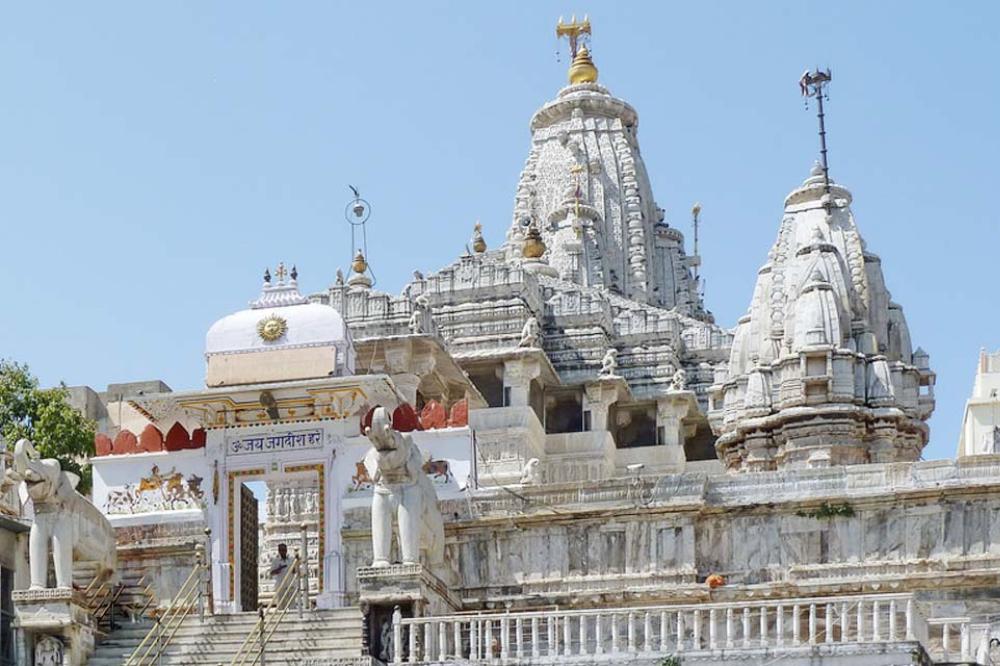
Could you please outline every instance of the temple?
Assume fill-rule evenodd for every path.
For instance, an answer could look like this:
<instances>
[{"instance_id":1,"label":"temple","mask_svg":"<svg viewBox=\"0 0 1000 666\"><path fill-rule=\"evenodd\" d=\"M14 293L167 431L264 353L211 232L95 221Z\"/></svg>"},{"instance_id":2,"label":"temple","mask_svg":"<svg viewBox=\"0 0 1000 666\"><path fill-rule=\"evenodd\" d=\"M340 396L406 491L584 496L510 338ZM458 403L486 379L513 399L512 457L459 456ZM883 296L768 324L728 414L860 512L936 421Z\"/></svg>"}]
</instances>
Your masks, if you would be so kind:
<instances>
[{"instance_id":1,"label":"temple","mask_svg":"<svg viewBox=\"0 0 1000 666\"><path fill-rule=\"evenodd\" d=\"M600 83L588 18L556 26L570 44L569 83L531 117L525 165L515 184L510 227L500 247L488 248L479 224L472 228L468 252L392 294L374 289L369 266L382 252L358 253L347 276L332 267L305 267L327 289L303 293L297 268L277 264L233 299L253 299L206 328L204 387L175 391L157 381L73 389L75 404L98 424L91 504L73 489L73 480L21 444L4 461L0 542L15 544L0 571L12 570L17 630L1 631L22 664L581 664L781 663L811 665L989 664L1000 657L1000 473L997 356L982 354L956 459L924 462L936 381L926 352L914 346L901 306L892 300L880 258L867 248L851 210L852 196L822 161L785 199L777 239L759 271L748 311L729 329L707 310L696 269L701 261L657 204L640 151L637 110ZM116 547L70 549L60 537L72 530L87 544L116 543ZM50 553L59 576L46 576Z\"/></svg>"}]
</instances>

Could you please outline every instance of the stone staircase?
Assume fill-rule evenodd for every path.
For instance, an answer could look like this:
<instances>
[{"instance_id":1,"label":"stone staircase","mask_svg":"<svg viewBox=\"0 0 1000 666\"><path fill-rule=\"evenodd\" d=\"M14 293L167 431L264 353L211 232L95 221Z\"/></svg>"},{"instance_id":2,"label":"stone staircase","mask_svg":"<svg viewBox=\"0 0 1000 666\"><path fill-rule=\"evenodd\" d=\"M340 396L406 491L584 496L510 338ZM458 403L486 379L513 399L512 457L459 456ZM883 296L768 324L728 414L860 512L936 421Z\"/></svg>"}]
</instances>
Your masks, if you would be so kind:
<instances>
[{"instance_id":1,"label":"stone staircase","mask_svg":"<svg viewBox=\"0 0 1000 666\"><path fill-rule=\"evenodd\" d=\"M88 589L94 579L95 567L89 562L77 562L74 567L74 586L88 602L102 607L101 612L105 614L99 619L99 629L103 632L110 627L110 610L104 607L111 598L115 598L114 609L114 618L116 623L121 624L150 611L154 606L154 599L148 585L148 581L141 571L133 570L122 571L115 582L100 586L88 593Z\"/></svg>"},{"instance_id":2,"label":"stone staircase","mask_svg":"<svg viewBox=\"0 0 1000 666\"><path fill-rule=\"evenodd\" d=\"M362 640L362 615L358 607L307 611L299 618L297 611L289 610L266 646L266 661L268 665L305 666L371 664L371 659L361 656ZM238 614L207 616L203 622L196 616L186 618L163 654L161 666L174 666L203 664L213 666L229 664L258 619L256 613L236 613ZM88 662L88 666L122 666L153 625L148 619L138 622L124 624L102 640Z\"/></svg>"}]
</instances>

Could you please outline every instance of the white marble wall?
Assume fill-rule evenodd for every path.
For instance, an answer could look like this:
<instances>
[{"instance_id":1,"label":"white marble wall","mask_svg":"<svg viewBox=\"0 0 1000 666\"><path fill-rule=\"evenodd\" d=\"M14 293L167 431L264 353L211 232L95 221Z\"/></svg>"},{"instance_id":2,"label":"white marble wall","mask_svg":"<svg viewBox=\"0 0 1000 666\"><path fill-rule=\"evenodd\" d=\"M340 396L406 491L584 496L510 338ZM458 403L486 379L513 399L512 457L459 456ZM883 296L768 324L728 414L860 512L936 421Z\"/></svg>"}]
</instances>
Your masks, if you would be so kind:
<instances>
[{"instance_id":1,"label":"white marble wall","mask_svg":"<svg viewBox=\"0 0 1000 666\"><path fill-rule=\"evenodd\" d=\"M705 577L720 573L727 581L712 597L726 599L880 591L917 591L947 597L951 614L987 612L966 602L998 586L995 572L1000 569L1000 456L990 460L879 465L733 476L686 474L518 488L515 496L499 488L478 489L469 500L443 501L450 567L461 582L459 594L474 604L507 601L518 605L559 604L600 605L710 598ZM366 511L358 510L346 515L345 547L349 563L367 558Z\"/></svg>"}]
</instances>

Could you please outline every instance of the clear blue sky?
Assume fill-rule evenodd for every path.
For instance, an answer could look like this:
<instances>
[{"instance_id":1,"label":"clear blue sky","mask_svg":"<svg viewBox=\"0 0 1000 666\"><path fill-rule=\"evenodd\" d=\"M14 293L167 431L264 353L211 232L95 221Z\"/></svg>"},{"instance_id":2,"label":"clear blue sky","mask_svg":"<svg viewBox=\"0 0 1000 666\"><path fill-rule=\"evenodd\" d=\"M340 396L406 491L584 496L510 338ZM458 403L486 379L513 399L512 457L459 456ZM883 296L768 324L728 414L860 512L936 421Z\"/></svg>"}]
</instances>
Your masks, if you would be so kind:
<instances>
[{"instance_id":1,"label":"clear blue sky","mask_svg":"<svg viewBox=\"0 0 1000 666\"><path fill-rule=\"evenodd\" d=\"M805 177L816 154L815 113L805 111L795 83L805 67L833 67L829 114L831 174L854 192L856 217L870 250L880 254L893 297L905 307L914 341L927 349L939 379L929 458L952 456L979 349L1000 347L997 132L1000 3L794 2L385 3L365 2L125 2L5 3L0 9L0 207L6 300L0 325L0 356L26 361L45 383L92 384L160 377L176 389L198 387L203 379L202 338L210 323L256 296L263 268L280 260L297 264L306 290L321 290L348 261L351 245L342 212L352 183L373 203L369 256L383 288L397 293L415 267L429 273L460 254L477 218L495 247L510 223L515 182L528 151L528 118L563 85L567 63L556 61L555 18L588 11L594 23L593 51L604 84L640 111L639 138L657 198L672 224L689 233L688 210L696 199L704 205L703 252L708 306L727 327L747 308L755 275L776 235L784 196Z\"/></svg>"}]
</instances>

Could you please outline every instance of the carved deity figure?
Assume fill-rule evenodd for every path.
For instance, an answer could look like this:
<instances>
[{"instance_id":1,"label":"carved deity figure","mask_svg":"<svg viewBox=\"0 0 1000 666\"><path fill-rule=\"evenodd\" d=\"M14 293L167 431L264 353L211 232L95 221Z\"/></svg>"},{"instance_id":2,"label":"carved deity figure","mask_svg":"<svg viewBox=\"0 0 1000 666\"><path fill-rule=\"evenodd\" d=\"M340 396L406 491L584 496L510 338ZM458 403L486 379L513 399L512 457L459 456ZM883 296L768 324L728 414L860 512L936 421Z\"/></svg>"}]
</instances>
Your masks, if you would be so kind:
<instances>
[{"instance_id":1,"label":"carved deity figure","mask_svg":"<svg viewBox=\"0 0 1000 666\"><path fill-rule=\"evenodd\" d=\"M521 336L518 346L524 348L535 348L540 347L540 328L538 320L533 316L527 319L522 329Z\"/></svg>"},{"instance_id":2,"label":"carved deity figure","mask_svg":"<svg viewBox=\"0 0 1000 666\"><path fill-rule=\"evenodd\" d=\"M377 406L365 416L362 427L372 446L363 462L374 485L371 516L372 524L373 567L389 567L393 525L397 526L401 558L404 564L419 564L422 550L428 565L441 565L444 559L444 529L435 491L431 482L423 471L423 458L409 431L419 427L415 412L407 405L403 405L391 416L386 408Z\"/></svg>"},{"instance_id":3,"label":"carved deity figure","mask_svg":"<svg viewBox=\"0 0 1000 666\"><path fill-rule=\"evenodd\" d=\"M64 649L63 643L56 637L46 635L39 638L35 645L34 654L34 666L62 666Z\"/></svg>"},{"instance_id":4,"label":"carved deity figure","mask_svg":"<svg viewBox=\"0 0 1000 666\"><path fill-rule=\"evenodd\" d=\"M678 391L682 391L686 390L687 378L687 372L679 366L672 376L671 385L671 390Z\"/></svg>"},{"instance_id":5,"label":"carved deity figure","mask_svg":"<svg viewBox=\"0 0 1000 666\"><path fill-rule=\"evenodd\" d=\"M73 580L73 558L96 562L98 577L108 577L113 573L116 562L116 541L111 525L98 509L75 490L80 477L62 470L56 459L41 459L30 441L21 438L15 445L13 470L7 470L7 476L13 481L23 481L34 506L34 520L30 529L29 548L30 587L34 590L46 588L49 550L51 544L57 588L71 588Z\"/></svg>"},{"instance_id":6,"label":"carved deity figure","mask_svg":"<svg viewBox=\"0 0 1000 666\"><path fill-rule=\"evenodd\" d=\"M417 335L426 333L425 327L425 323L430 311L428 299L422 294L414 300L413 309L409 322L409 329L412 334Z\"/></svg>"},{"instance_id":7,"label":"carved deity figure","mask_svg":"<svg viewBox=\"0 0 1000 666\"><path fill-rule=\"evenodd\" d=\"M521 484L528 485L536 485L541 483L540 460L537 458L531 458L524 467L520 481Z\"/></svg>"},{"instance_id":8,"label":"carved deity figure","mask_svg":"<svg viewBox=\"0 0 1000 666\"><path fill-rule=\"evenodd\" d=\"M610 377L615 376L618 364L617 363L617 350L613 348L609 348L604 356L602 360L602 365L598 375L605 377Z\"/></svg>"}]
</instances>

